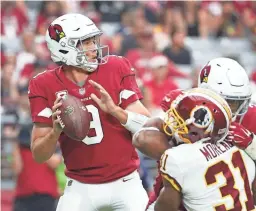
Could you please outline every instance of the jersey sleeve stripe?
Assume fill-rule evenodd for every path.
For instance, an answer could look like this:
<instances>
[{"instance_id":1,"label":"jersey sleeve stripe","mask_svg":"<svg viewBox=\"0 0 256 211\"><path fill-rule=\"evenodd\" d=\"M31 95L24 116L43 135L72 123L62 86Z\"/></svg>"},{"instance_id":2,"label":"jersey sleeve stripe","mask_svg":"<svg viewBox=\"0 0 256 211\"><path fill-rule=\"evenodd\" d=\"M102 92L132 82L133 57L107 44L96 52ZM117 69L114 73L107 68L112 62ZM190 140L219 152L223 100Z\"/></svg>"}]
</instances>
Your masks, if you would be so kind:
<instances>
[{"instance_id":1,"label":"jersey sleeve stripe","mask_svg":"<svg viewBox=\"0 0 256 211\"><path fill-rule=\"evenodd\" d=\"M120 105L121 104L123 99L126 100L132 96L136 94L135 92L130 90L125 89L121 91L119 95L119 104L117 105Z\"/></svg>"},{"instance_id":2,"label":"jersey sleeve stripe","mask_svg":"<svg viewBox=\"0 0 256 211\"><path fill-rule=\"evenodd\" d=\"M182 189L180 185L174 178L169 175L162 172L161 173L163 178L165 178L177 191L181 192L181 188Z\"/></svg>"},{"instance_id":3,"label":"jersey sleeve stripe","mask_svg":"<svg viewBox=\"0 0 256 211\"><path fill-rule=\"evenodd\" d=\"M46 100L48 99L42 96L29 96L29 99L40 98L42 98Z\"/></svg>"},{"instance_id":4,"label":"jersey sleeve stripe","mask_svg":"<svg viewBox=\"0 0 256 211\"><path fill-rule=\"evenodd\" d=\"M126 75L122 77L120 84L122 84L123 80L127 77L134 76L135 78L135 74L128 74L130 75Z\"/></svg>"},{"instance_id":5,"label":"jersey sleeve stripe","mask_svg":"<svg viewBox=\"0 0 256 211\"><path fill-rule=\"evenodd\" d=\"M52 110L49 108L47 107L45 108L41 111L38 113L38 116L44 117L48 118L52 116Z\"/></svg>"}]
</instances>

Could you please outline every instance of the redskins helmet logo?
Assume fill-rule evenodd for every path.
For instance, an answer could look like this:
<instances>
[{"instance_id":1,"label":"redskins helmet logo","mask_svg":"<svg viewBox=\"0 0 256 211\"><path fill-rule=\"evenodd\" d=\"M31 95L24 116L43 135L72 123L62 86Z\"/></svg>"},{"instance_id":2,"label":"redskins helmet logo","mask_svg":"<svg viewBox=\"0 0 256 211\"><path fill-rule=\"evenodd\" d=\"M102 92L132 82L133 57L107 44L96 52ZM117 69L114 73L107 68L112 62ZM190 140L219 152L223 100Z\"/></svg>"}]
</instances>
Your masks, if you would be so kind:
<instances>
[{"instance_id":1,"label":"redskins helmet logo","mask_svg":"<svg viewBox=\"0 0 256 211\"><path fill-rule=\"evenodd\" d=\"M197 106L199 107L195 107L191 112L191 117L194 119L193 124L199 128L207 128L210 124L212 122L213 118L211 111L207 108L209 107L201 106Z\"/></svg>"},{"instance_id":2,"label":"redskins helmet logo","mask_svg":"<svg viewBox=\"0 0 256 211\"><path fill-rule=\"evenodd\" d=\"M202 69L202 70L200 74L200 83L207 83L208 82L208 78L210 73L211 67L212 66L208 65L206 66Z\"/></svg>"},{"instance_id":3,"label":"redskins helmet logo","mask_svg":"<svg viewBox=\"0 0 256 211\"><path fill-rule=\"evenodd\" d=\"M65 37L65 33L63 31L62 27L58 24L53 24L55 25L50 25L48 29L50 38L58 42L59 42L61 38Z\"/></svg>"}]
</instances>

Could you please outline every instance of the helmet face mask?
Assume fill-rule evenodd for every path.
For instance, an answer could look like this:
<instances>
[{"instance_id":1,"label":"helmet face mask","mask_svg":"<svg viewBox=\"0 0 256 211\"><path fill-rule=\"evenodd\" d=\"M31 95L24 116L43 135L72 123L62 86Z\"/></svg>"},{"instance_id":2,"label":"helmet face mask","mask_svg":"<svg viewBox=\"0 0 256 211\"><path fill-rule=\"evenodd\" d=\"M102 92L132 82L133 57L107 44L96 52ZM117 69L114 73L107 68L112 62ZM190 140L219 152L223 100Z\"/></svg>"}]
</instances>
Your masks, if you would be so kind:
<instances>
[{"instance_id":1,"label":"helmet face mask","mask_svg":"<svg viewBox=\"0 0 256 211\"><path fill-rule=\"evenodd\" d=\"M97 36L91 37L84 39L81 38L77 40L75 39L70 39L69 43L70 42L75 43L76 47L77 50L78 48L77 58L76 60L80 67L82 68L86 68L87 71L92 72L88 70L91 66L96 65L102 65L107 63L108 59L108 57L103 57L103 52L105 49L108 56L109 52L108 46L101 46L100 43L100 37L98 34ZM89 48L86 44L87 42L92 43L93 43L93 47L90 43Z\"/></svg>"},{"instance_id":2,"label":"helmet face mask","mask_svg":"<svg viewBox=\"0 0 256 211\"><path fill-rule=\"evenodd\" d=\"M239 63L234 60L227 58L217 58L210 61L200 72L198 79L198 87L210 89L216 92L221 95L225 99L226 99L230 106L232 110L234 120L237 116L242 116L247 112L251 97L252 93L249 81L249 77L244 69Z\"/></svg>"},{"instance_id":3,"label":"helmet face mask","mask_svg":"<svg viewBox=\"0 0 256 211\"><path fill-rule=\"evenodd\" d=\"M250 102L250 96L246 97L248 98L242 99L237 99L225 97L225 98L231 109L233 116L233 117L237 116L241 116L245 114L247 112Z\"/></svg>"},{"instance_id":4,"label":"helmet face mask","mask_svg":"<svg viewBox=\"0 0 256 211\"><path fill-rule=\"evenodd\" d=\"M59 64L65 64L71 66L77 67L89 72L93 72L97 69L98 65L106 64L109 53L109 49L107 45L103 46L100 43L100 37L103 33L97 27L90 19L83 15L79 14L67 14L58 18L52 22L48 29L46 33L46 40L49 51L50 49L52 60ZM85 44L87 40L93 40L94 45L90 48L86 47ZM90 54L95 54L94 58L90 58ZM104 52L106 56L103 55L103 51Z\"/></svg>"}]
</instances>

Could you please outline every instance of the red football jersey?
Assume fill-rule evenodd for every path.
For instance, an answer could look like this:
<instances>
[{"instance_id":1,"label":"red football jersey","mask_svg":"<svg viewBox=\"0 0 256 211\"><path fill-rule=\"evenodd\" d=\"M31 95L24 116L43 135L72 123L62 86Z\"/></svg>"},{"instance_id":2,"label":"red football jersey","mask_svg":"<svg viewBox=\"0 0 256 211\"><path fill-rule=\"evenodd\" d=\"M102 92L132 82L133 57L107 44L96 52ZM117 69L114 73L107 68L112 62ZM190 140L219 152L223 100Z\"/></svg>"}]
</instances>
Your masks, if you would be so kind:
<instances>
[{"instance_id":1,"label":"red football jersey","mask_svg":"<svg viewBox=\"0 0 256 211\"><path fill-rule=\"evenodd\" d=\"M70 94L80 99L86 106L91 115L90 131L87 137L81 142L75 141L71 139L62 132L59 140L66 167L66 175L69 177L85 183L103 183L115 180L129 174L137 169L139 164L138 156L131 142L132 138L130 132L123 127L117 119L102 111L94 101L90 98L91 92L99 97L98 93L87 81L91 79L102 85L108 92L115 103L124 109L130 104L138 100L142 99L142 95L136 83L134 70L126 58L115 56L109 56L108 62L98 67L96 71L90 74L83 87L81 87L74 83L66 77L61 67L54 70L42 72L30 81L29 90L29 96L31 111L33 122L37 122L46 123L52 126L51 110L57 95Z\"/></svg>"},{"instance_id":2,"label":"red football jersey","mask_svg":"<svg viewBox=\"0 0 256 211\"><path fill-rule=\"evenodd\" d=\"M256 134L256 126L255 122L256 116L256 105L250 105L246 114L245 114L243 119L242 120L241 124L247 129L255 134Z\"/></svg>"}]
</instances>

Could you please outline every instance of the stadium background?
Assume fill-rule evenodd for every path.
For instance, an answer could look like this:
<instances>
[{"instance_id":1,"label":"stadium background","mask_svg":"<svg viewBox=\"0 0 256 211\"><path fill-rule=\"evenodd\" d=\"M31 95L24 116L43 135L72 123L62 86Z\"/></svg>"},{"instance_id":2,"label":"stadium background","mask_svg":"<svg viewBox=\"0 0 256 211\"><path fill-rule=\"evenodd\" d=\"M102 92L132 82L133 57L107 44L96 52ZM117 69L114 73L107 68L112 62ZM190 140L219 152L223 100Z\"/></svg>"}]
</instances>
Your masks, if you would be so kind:
<instances>
[{"instance_id":1,"label":"stadium background","mask_svg":"<svg viewBox=\"0 0 256 211\"><path fill-rule=\"evenodd\" d=\"M44 40L45 31L51 21L62 14L77 12L89 16L104 32L101 42L110 46L110 54L125 55L136 69L138 83L145 97L143 102L153 115L157 115L159 111L159 101L168 90L178 88L188 88L196 86L198 72L210 59L223 56L233 58L242 64L248 72L254 91L256 86L256 2L242 1L190 1L186 2L178 1L153 1L147 2L125 1L92 2L66 0L62 1L1 1L1 135L1 199L2 211L10 211L12 203L18 172L15 163L15 150L21 146L29 146L30 134L32 126L29 111L27 96L27 86L30 78L48 68L54 67ZM156 172L156 163L141 154L141 175L146 189L150 192ZM56 169L60 183L64 181L63 174L63 165Z\"/></svg>"}]
</instances>

